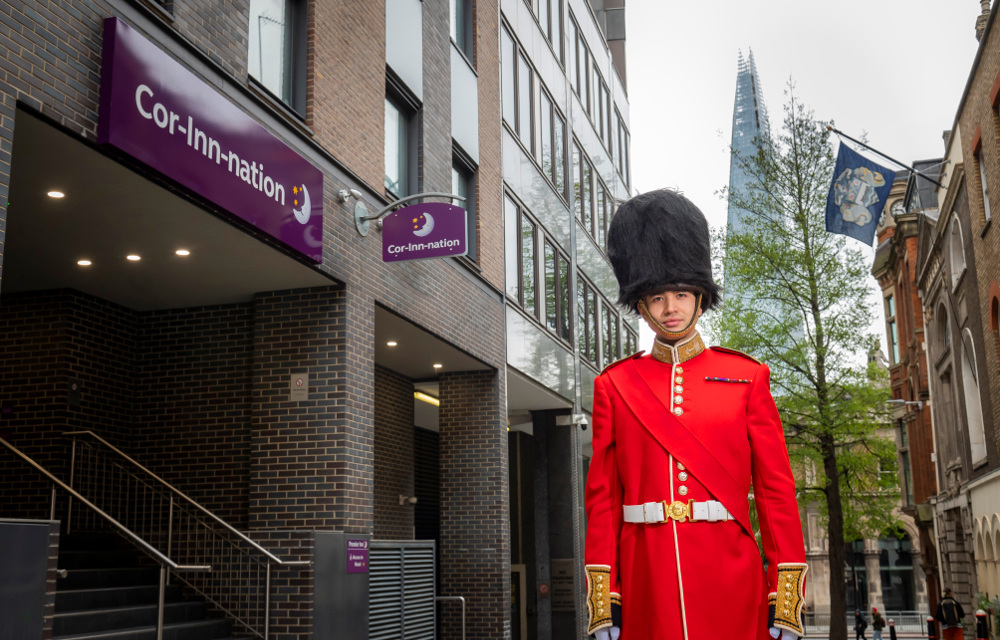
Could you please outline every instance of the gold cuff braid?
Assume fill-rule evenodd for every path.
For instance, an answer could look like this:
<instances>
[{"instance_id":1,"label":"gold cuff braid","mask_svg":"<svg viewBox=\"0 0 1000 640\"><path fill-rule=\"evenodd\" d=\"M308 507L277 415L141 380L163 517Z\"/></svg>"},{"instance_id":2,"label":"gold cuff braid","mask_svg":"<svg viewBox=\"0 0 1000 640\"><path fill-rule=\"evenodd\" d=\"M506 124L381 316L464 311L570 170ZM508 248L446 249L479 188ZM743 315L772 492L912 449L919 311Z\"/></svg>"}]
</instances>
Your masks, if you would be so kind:
<instances>
[{"instance_id":1,"label":"gold cuff braid","mask_svg":"<svg viewBox=\"0 0 1000 640\"><path fill-rule=\"evenodd\" d=\"M612 595L610 591L610 565L587 565L585 569L587 577L587 604L590 622L588 628L588 634L592 634L598 629L611 626L612 622L611 605ZM620 595L618 599L620 605Z\"/></svg>"},{"instance_id":2,"label":"gold cuff braid","mask_svg":"<svg viewBox=\"0 0 1000 640\"><path fill-rule=\"evenodd\" d=\"M804 589L807 567L806 563L779 563L778 568L776 591L774 626L793 632L800 637L804 636L805 632L802 622L802 611L804 604Z\"/></svg>"}]
</instances>

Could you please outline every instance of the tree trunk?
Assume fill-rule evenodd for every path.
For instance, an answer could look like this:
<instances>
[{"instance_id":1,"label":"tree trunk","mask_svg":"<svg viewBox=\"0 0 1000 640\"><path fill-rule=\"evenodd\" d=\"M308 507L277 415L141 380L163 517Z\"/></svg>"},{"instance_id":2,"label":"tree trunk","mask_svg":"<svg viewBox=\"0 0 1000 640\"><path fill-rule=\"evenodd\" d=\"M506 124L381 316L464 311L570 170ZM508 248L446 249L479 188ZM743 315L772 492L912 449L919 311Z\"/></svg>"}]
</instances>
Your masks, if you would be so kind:
<instances>
[{"instance_id":1,"label":"tree trunk","mask_svg":"<svg viewBox=\"0 0 1000 640\"><path fill-rule=\"evenodd\" d=\"M829 640L847 640L846 600L844 567L845 557L843 515L841 505L840 480L837 464L836 448L832 436L827 436L821 439L825 473L827 478L826 497L828 507L829 577L830 607L830 623Z\"/></svg>"}]
</instances>

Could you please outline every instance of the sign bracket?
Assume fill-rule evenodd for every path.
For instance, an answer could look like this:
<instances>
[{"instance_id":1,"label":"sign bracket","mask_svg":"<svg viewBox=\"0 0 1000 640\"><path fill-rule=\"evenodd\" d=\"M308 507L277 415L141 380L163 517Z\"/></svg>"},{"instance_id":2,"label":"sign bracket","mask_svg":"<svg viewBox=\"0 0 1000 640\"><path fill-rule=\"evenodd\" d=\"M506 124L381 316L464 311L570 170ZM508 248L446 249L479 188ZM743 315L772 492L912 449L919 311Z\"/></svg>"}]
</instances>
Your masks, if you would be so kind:
<instances>
[{"instance_id":1,"label":"sign bracket","mask_svg":"<svg viewBox=\"0 0 1000 640\"><path fill-rule=\"evenodd\" d=\"M381 219L386 215L397 209L400 205L408 201L422 199L430 197L439 197L462 201L466 201L465 197L444 192L424 192L404 197L392 202L373 215L369 215L366 206L362 201L358 200L355 206L354 213L356 227L358 232L362 237L366 237L370 228L370 222L374 220L379 221L379 228L381 228Z\"/></svg>"}]
</instances>

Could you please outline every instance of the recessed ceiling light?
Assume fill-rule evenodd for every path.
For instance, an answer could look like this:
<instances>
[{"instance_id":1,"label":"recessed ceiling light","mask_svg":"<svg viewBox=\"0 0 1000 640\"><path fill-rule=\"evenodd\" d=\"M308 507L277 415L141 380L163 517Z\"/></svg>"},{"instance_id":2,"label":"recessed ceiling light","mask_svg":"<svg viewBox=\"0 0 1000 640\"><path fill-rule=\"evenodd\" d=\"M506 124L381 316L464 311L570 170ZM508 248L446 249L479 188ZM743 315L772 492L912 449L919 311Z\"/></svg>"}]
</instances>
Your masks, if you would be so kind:
<instances>
[{"instance_id":1,"label":"recessed ceiling light","mask_svg":"<svg viewBox=\"0 0 1000 640\"><path fill-rule=\"evenodd\" d=\"M439 369L443 367L443 365L439 363L432 364L435 369Z\"/></svg>"},{"instance_id":2,"label":"recessed ceiling light","mask_svg":"<svg viewBox=\"0 0 1000 640\"><path fill-rule=\"evenodd\" d=\"M65 195L62 191L52 190L47 192L47 195L52 198L59 199L59 198L63 198Z\"/></svg>"},{"instance_id":3,"label":"recessed ceiling light","mask_svg":"<svg viewBox=\"0 0 1000 640\"><path fill-rule=\"evenodd\" d=\"M393 340L391 340L387 342L387 346L392 347L394 347L398 345L397 341Z\"/></svg>"},{"instance_id":4,"label":"recessed ceiling light","mask_svg":"<svg viewBox=\"0 0 1000 640\"><path fill-rule=\"evenodd\" d=\"M80 266L91 266L92 262L90 260L82 259L83 260L78 260L77 263Z\"/></svg>"},{"instance_id":5,"label":"recessed ceiling light","mask_svg":"<svg viewBox=\"0 0 1000 640\"><path fill-rule=\"evenodd\" d=\"M190 255L190 251L186 249L179 249L175 251L176 255L181 256L186 256Z\"/></svg>"},{"instance_id":6,"label":"recessed ceiling light","mask_svg":"<svg viewBox=\"0 0 1000 640\"><path fill-rule=\"evenodd\" d=\"M126 256L127 260L132 261L137 261L142 260L140 256L136 254L131 254Z\"/></svg>"}]
</instances>

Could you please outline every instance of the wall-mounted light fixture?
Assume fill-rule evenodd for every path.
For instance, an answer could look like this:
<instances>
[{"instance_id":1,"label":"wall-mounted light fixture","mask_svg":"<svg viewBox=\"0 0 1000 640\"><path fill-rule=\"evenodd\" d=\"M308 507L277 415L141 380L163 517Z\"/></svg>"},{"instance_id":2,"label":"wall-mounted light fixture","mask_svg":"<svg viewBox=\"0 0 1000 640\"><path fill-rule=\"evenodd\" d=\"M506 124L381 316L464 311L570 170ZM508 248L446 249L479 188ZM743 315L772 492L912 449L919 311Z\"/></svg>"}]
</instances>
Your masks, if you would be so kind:
<instances>
[{"instance_id":1,"label":"wall-mounted light fixture","mask_svg":"<svg viewBox=\"0 0 1000 640\"><path fill-rule=\"evenodd\" d=\"M399 506L410 505L415 505L418 501L417 497L413 496L407 496L400 494L399 497Z\"/></svg>"},{"instance_id":2,"label":"wall-mounted light fixture","mask_svg":"<svg viewBox=\"0 0 1000 640\"><path fill-rule=\"evenodd\" d=\"M909 401L901 399L891 399L887 401L888 404L897 406L901 405L905 407L908 406L915 405L918 410L922 410L924 405L923 401L919 400L915 401Z\"/></svg>"},{"instance_id":3,"label":"wall-mounted light fixture","mask_svg":"<svg viewBox=\"0 0 1000 640\"><path fill-rule=\"evenodd\" d=\"M361 201L362 197L362 193L355 189L340 189L338 192L338 197L341 203L346 203L349 198L353 197L356 201Z\"/></svg>"}]
</instances>

